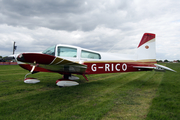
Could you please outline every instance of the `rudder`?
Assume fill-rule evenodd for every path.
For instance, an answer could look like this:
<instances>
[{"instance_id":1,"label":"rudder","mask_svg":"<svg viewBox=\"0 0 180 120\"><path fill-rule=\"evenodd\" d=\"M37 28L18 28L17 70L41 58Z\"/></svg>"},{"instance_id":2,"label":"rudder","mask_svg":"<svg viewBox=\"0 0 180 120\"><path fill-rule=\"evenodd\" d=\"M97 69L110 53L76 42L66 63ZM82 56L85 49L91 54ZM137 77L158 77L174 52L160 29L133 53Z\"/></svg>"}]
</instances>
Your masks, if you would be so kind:
<instances>
[{"instance_id":1,"label":"rudder","mask_svg":"<svg viewBox=\"0 0 180 120\"><path fill-rule=\"evenodd\" d=\"M155 39L155 34L151 33L144 33L144 34L137 48L137 60L145 60L151 62L149 61L153 62L156 62L156 54Z\"/></svg>"}]
</instances>

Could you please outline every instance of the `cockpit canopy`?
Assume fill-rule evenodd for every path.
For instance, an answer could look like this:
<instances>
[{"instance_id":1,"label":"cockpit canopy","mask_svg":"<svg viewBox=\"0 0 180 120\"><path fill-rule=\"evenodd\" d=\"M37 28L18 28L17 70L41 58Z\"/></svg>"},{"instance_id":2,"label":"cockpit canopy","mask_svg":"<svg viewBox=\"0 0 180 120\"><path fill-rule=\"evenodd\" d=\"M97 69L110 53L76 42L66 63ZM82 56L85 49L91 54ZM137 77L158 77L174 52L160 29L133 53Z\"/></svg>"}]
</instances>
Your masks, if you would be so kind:
<instances>
[{"instance_id":1,"label":"cockpit canopy","mask_svg":"<svg viewBox=\"0 0 180 120\"><path fill-rule=\"evenodd\" d=\"M91 51L91 50L84 49L77 47L65 46L61 45L58 45L50 47L41 53L46 54L54 56L62 57L75 58L79 58L77 57L81 58L94 59L101 59L101 57L99 53Z\"/></svg>"},{"instance_id":2,"label":"cockpit canopy","mask_svg":"<svg viewBox=\"0 0 180 120\"><path fill-rule=\"evenodd\" d=\"M57 49L57 56L64 57L77 57L77 49L76 48L66 47L62 46L58 46Z\"/></svg>"}]
</instances>

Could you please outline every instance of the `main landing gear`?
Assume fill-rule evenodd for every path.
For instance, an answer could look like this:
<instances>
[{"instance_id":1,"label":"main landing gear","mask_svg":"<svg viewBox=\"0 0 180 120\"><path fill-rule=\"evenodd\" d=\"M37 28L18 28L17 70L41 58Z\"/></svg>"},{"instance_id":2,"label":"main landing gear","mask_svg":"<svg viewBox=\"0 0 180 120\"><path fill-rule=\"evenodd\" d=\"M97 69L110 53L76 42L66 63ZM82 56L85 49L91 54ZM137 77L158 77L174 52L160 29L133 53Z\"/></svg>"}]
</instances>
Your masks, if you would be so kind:
<instances>
[{"instance_id":1,"label":"main landing gear","mask_svg":"<svg viewBox=\"0 0 180 120\"><path fill-rule=\"evenodd\" d=\"M57 80L56 83L57 86L62 87L75 86L80 84L74 80L78 80L79 78L70 74L64 74L63 78ZM87 81L88 81L86 76L83 74L83 75Z\"/></svg>"},{"instance_id":2,"label":"main landing gear","mask_svg":"<svg viewBox=\"0 0 180 120\"><path fill-rule=\"evenodd\" d=\"M74 76L73 76L70 74L65 74L63 77L63 78L57 80L56 83L57 86L62 87L74 86L79 85L79 83L74 81L75 80L80 79L78 77Z\"/></svg>"},{"instance_id":3,"label":"main landing gear","mask_svg":"<svg viewBox=\"0 0 180 120\"><path fill-rule=\"evenodd\" d=\"M70 74L64 74L63 78L57 80L56 83L57 86L62 87L75 86L80 84L74 80L78 80L79 78ZM38 83L41 81L35 78L27 78L27 76L31 74L36 73L34 70L36 69L34 68L38 66L38 63L37 65L35 61L34 64L36 64L32 66L30 73L26 74L24 79L24 83L33 84ZM88 81L87 76L86 78L85 74L82 74L87 81Z\"/></svg>"}]
</instances>

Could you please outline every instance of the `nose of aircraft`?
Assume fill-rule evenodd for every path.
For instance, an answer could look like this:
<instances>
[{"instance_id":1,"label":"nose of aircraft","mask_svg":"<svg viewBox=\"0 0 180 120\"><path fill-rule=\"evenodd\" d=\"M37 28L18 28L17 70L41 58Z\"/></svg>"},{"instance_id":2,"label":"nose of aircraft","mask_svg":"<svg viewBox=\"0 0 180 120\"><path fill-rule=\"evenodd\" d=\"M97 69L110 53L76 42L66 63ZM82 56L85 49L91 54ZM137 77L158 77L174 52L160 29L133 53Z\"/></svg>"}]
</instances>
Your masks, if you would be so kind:
<instances>
[{"instance_id":1,"label":"nose of aircraft","mask_svg":"<svg viewBox=\"0 0 180 120\"><path fill-rule=\"evenodd\" d=\"M23 54L21 54L17 56L17 60L20 61L25 61Z\"/></svg>"}]
</instances>

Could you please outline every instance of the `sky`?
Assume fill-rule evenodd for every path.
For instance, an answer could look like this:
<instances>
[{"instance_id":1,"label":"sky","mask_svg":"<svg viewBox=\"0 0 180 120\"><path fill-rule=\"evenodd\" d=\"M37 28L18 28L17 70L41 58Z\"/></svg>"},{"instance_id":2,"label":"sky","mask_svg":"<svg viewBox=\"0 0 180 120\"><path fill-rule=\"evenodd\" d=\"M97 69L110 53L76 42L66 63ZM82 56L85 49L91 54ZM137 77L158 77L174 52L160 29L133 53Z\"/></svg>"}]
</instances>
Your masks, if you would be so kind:
<instances>
[{"instance_id":1,"label":"sky","mask_svg":"<svg viewBox=\"0 0 180 120\"><path fill-rule=\"evenodd\" d=\"M159 60L180 60L180 0L0 0L0 56L4 56L11 55L13 50L13 43L15 40L17 47L15 53L28 52L40 52L51 46L58 44L67 44L97 51L104 52L128 54L135 54L138 45L143 34L147 32L156 34L156 58Z\"/></svg>"}]
</instances>

